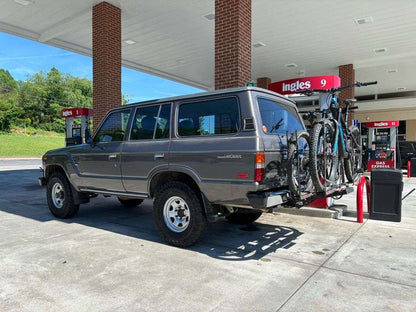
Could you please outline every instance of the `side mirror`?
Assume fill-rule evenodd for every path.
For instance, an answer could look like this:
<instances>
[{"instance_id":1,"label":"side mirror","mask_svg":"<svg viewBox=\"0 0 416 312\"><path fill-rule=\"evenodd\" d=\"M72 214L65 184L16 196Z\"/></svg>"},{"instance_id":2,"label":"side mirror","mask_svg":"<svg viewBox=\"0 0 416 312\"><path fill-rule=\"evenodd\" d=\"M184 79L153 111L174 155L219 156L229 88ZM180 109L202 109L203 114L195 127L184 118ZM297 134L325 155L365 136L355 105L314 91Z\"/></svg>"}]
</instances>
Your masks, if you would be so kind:
<instances>
[{"instance_id":1,"label":"side mirror","mask_svg":"<svg viewBox=\"0 0 416 312\"><path fill-rule=\"evenodd\" d=\"M93 140L92 137L88 137L87 139L86 137L86 143L92 145L93 144Z\"/></svg>"}]
</instances>

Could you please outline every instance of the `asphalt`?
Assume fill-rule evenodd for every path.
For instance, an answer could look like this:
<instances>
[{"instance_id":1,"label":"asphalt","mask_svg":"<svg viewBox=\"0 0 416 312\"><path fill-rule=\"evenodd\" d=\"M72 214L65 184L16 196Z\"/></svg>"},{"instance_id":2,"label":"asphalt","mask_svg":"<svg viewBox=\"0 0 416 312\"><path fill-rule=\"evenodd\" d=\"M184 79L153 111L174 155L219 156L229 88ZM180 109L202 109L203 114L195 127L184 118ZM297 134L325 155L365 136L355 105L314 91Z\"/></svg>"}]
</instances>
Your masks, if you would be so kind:
<instances>
[{"instance_id":1,"label":"asphalt","mask_svg":"<svg viewBox=\"0 0 416 312\"><path fill-rule=\"evenodd\" d=\"M98 197L83 205L75 218L64 221L55 219L48 211L44 189L37 184L40 160L0 159L0 311L332 311L416 311L416 191L403 201L402 222L398 223L365 219L363 224L356 223L355 192L335 202L345 213L338 219L327 218L325 212L301 208L295 215L288 211L265 214L252 226L239 226L223 221L212 224L200 243L186 250L165 245L156 233L152 218L152 201L146 201L137 208L123 208L115 198ZM403 195L416 186L416 179L405 179Z\"/></svg>"}]
</instances>

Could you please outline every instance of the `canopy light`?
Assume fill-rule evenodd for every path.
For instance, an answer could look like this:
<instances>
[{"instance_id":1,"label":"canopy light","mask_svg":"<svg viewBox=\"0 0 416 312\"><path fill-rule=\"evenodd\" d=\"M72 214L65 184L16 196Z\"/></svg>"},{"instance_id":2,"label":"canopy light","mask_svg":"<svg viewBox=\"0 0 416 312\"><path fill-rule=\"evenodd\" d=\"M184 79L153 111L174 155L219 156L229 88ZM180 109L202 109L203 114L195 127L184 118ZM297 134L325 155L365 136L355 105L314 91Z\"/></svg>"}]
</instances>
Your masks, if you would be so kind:
<instances>
[{"instance_id":1,"label":"canopy light","mask_svg":"<svg viewBox=\"0 0 416 312\"><path fill-rule=\"evenodd\" d=\"M34 1L32 0L14 0L15 2L21 5L26 6L34 3Z\"/></svg>"},{"instance_id":2,"label":"canopy light","mask_svg":"<svg viewBox=\"0 0 416 312\"><path fill-rule=\"evenodd\" d=\"M123 41L125 42L124 43L131 45L135 44L136 42L134 40L128 39Z\"/></svg>"},{"instance_id":3,"label":"canopy light","mask_svg":"<svg viewBox=\"0 0 416 312\"><path fill-rule=\"evenodd\" d=\"M367 17L365 17L354 19L354 22L358 25L366 24L369 23L373 22L373 17L369 16Z\"/></svg>"},{"instance_id":4,"label":"canopy light","mask_svg":"<svg viewBox=\"0 0 416 312\"><path fill-rule=\"evenodd\" d=\"M215 20L215 13L210 13L203 15L203 17L210 21Z\"/></svg>"},{"instance_id":5,"label":"canopy light","mask_svg":"<svg viewBox=\"0 0 416 312\"><path fill-rule=\"evenodd\" d=\"M387 48L378 48L373 50L375 51L373 52L378 53L383 53L387 52Z\"/></svg>"},{"instance_id":6,"label":"canopy light","mask_svg":"<svg viewBox=\"0 0 416 312\"><path fill-rule=\"evenodd\" d=\"M262 42L257 42L253 44L253 46L254 48L258 48L266 46L266 44Z\"/></svg>"}]
</instances>

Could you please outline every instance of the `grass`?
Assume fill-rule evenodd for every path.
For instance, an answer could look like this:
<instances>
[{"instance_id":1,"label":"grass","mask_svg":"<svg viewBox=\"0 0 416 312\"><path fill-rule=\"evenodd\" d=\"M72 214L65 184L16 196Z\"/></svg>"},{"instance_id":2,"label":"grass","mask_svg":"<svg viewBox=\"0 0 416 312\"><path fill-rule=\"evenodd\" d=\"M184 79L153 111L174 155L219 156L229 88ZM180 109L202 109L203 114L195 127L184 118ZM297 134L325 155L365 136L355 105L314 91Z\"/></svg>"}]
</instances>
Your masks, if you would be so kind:
<instances>
[{"instance_id":1,"label":"grass","mask_svg":"<svg viewBox=\"0 0 416 312\"><path fill-rule=\"evenodd\" d=\"M27 135L14 133L6 134L2 133L0 136L0 157L17 157L21 156L28 157L39 157L43 155L48 150L66 146L65 143L64 135L52 134L47 134Z\"/></svg>"}]
</instances>

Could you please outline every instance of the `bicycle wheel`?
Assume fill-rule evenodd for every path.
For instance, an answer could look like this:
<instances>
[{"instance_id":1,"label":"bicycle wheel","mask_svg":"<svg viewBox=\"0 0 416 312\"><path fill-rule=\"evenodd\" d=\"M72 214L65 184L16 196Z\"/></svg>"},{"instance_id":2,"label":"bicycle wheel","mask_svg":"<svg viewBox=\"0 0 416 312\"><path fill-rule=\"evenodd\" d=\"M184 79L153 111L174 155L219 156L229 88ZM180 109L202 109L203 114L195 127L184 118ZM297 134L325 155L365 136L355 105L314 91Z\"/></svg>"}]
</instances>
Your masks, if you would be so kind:
<instances>
[{"instance_id":1,"label":"bicycle wheel","mask_svg":"<svg viewBox=\"0 0 416 312\"><path fill-rule=\"evenodd\" d=\"M344 160L345 175L349 183L353 183L358 176L358 172L361 168L362 162L362 151L360 143L361 142L360 133L358 127L352 126L349 131L346 138L346 148L348 155Z\"/></svg>"},{"instance_id":2,"label":"bicycle wheel","mask_svg":"<svg viewBox=\"0 0 416 312\"><path fill-rule=\"evenodd\" d=\"M338 150L333 151L333 146L336 138L336 134L331 122L327 120L323 122L317 123L313 126L312 132L310 154L310 168L311 178L316 191L317 192L325 192L327 183L335 183L338 177Z\"/></svg>"},{"instance_id":3,"label":"bicycle wheel","mask_svg":"<svg viewBox=\"0 0 416 312\"><path fill-rule=\"evenodd\" d=\"M312 187L312 182L310 173L309 162L309 152L310 146L309 137L309 133L305 131L297 132L297 138L295 138L289 143L288 154L288 180L289 188L292 193L298 194L299 191L304 192L310 191Z\"/></svg>"}]
</instances>

